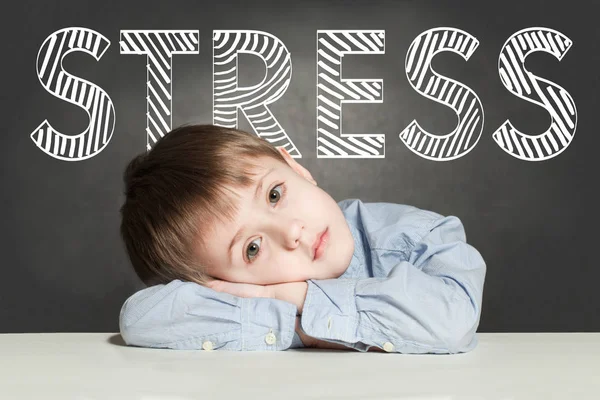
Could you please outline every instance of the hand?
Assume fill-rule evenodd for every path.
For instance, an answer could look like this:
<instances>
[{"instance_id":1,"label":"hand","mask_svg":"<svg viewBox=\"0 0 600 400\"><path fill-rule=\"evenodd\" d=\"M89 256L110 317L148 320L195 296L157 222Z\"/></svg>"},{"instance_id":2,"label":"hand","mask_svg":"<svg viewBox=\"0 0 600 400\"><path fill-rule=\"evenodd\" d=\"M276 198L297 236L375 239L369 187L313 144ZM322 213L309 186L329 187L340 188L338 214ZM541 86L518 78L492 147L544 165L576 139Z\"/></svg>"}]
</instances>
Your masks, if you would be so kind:
<instances>
[{"instance_id":1,"label":"hand","mask_svg":"<svg viewBox=\"0 0 600 400\"><path fill-rule=\"evenodd\" d=\"M251 298L257 297L268 298L272 298L272 292L268 286L244 283L237 283L214 279L206 283L206 286L216 291L228 293L238 297Z\"/></svg>"},{"instance_id":2,"label":"hand","mask_svg":"<svg viewBox=\"0 0 600 400\"><path fill-rule=\"evenodd\" d=\"M268 285L267 287L271 292L271 297L291 303L297 306L299 316L302 314L308 288L308 284L305 280L301 282L291 282Z\"/></svg>"},{"instance_id":3,"label":"hand","mask_svg":"<svg viewBox=\"0 0 600 400\"><path fill-rule=\"evenodd\" d=\"M268 285L262 285L243 283L236 283L215 279L206 283L206 286L216 291L228 293L240 297L254 297L273 298L285 301L296 305L299 314L301 315L308 287L308 283L304 281L302 282L292 282Z\"/></svg>"}]
</instances>

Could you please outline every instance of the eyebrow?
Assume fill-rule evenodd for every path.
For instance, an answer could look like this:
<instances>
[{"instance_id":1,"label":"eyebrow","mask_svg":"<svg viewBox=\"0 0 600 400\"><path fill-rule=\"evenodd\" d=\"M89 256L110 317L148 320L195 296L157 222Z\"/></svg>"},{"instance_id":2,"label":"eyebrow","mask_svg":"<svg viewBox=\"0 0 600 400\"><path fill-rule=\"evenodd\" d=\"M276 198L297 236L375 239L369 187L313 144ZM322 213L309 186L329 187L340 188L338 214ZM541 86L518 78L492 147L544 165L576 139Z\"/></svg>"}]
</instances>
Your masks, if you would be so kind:
<instances>
[{"instance_id":1,"label":"eyebrow","mask_svg":"<svg viewBox=\"0 0 600 400\"><path fill-rule=\"evenodd\" d=\"M234 236L230 244L228 249L229 261L230 267L232 263L232 250L235 244L240 240L245 228L243 225ZM259 179L254 196L254 200L255 204L258 201L260 193L262 193L263 184L266 176L270 174L275 168L271 168Z\"/></svg>"}]
</instances>

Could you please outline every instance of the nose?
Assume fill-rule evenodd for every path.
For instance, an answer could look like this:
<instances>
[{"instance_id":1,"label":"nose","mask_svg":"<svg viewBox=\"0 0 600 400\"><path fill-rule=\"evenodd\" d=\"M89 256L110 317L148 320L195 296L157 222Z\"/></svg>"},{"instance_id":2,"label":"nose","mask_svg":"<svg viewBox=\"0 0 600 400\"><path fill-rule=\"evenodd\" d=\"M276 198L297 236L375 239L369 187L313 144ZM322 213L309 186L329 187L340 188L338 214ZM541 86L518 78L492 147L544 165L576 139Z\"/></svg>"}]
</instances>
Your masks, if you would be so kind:
<instances>
[{"instance_id":1,"label":"nose","mask_svg":"<svg viewBox=\"0 0 600 400\"><path fill-rule=\"evenodd\" d=\"M300 246L302 242L302 237L305 226L305 224L302 220L295 218L285 221L280 220L278 225L276 229L279 231L278 235L282 238L284 246L289 249L294 249Z\"/></svg>"}]
</instances>

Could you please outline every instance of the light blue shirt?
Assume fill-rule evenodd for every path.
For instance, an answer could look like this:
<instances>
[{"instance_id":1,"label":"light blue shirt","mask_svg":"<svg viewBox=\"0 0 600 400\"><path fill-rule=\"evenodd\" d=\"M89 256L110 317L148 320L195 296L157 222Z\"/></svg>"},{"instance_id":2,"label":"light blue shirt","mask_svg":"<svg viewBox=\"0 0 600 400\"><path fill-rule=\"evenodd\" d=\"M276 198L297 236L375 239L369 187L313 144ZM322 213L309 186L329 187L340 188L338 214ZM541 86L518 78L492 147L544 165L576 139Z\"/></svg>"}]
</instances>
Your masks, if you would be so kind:
<instances>
[{"instance_id":1,"label":"light blue shirt","mask_svg":"<svg viewBox=\"0 0 600 400\"><path fill-rule=\"evenodd\" d=\"M310 280L301 318L301 328L309 336L325 341L334 342L365 353L371 346L398 353L452 353L467 352L475 348L478 342L476 332L480 320L486 265L480 253L467 242L462 222L455 216L444 216L411 206L391 203L364 203L356 198L338 202L350 228L355 244L353 256L348 269L338 279ZM119 324L122 337L128 345L158 348L248 351L272 351L304 347L295 331L297 307L291 303L271 298L241 298L193 283L176 280L169 283L149 287L139 291L126 300L121 310Z\"/></svg>"}]
</instances>

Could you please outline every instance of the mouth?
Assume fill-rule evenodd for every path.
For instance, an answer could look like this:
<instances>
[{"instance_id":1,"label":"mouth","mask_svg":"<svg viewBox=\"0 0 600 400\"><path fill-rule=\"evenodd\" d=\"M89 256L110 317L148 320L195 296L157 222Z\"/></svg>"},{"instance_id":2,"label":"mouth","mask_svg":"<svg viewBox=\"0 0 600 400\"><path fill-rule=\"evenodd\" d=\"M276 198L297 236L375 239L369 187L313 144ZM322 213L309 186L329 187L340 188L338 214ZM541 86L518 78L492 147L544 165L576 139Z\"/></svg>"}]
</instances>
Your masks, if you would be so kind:
<instances>
[{"instance_id":1,"label":"mouth","mask_svg":"<svg viewBox=\"0 0 600 400\"><path fill-rule=\"evenodd\" d=\"M318 235L312 247L313 253L313 261L315 261L320 258L321 258L325 251L327 243L329 239L329 232L327 227L325 230Z\"/></svg>"}]
</instances>

